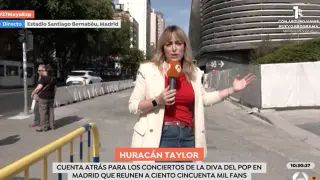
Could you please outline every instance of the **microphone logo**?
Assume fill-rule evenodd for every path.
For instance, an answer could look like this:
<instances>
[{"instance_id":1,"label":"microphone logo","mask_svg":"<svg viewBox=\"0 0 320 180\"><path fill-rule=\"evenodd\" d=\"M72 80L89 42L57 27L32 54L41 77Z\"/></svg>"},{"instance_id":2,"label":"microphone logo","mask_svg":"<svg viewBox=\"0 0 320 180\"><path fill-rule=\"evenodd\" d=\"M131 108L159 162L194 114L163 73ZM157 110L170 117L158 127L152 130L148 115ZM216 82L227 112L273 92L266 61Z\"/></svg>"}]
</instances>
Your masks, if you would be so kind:
<instances>
[{"instance_id":1,"label":"microphone logo","mask_svg":"<svg viewBox=\"0 0 320 180\"><path fill-rule=\"evenodd\" d=\"M169 61L167 74L169 79L169 85L170 89L169 87L170 91L171 89L175 89L176 87L176 77L177 79L182 71L182 68L179 61L175 61L171 60L172 61Z\"/></svg>"},{"instance_id":2,"label":"microphone logo","mask_svg":"<svg viewBox=\"0 0 320 180\"><path fill-rule=\"evenodd\" d=\"M176 71L179 73L181 73L181 69L182 69L180 64L176 64L175 67Z\"/></svg>"}]
</instances>

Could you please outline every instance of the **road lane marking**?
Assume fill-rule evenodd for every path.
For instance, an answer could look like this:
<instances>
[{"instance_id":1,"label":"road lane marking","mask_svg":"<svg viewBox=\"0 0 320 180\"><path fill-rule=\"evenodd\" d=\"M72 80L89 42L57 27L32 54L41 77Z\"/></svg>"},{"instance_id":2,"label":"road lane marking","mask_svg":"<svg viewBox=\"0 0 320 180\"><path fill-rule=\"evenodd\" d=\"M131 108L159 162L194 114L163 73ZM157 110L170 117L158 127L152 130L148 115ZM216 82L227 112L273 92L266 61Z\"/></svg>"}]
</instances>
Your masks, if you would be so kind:
<instances>
[{"instance_id":1,"label":"road lane marking","mask_svg":"<svg viewBox=\"0 0 320 180\"><path fill-rule=\"evenodd\" d=\"M120 98L123 98L131 96L128 94L121 94L117 96Z\"/></svg>"},{"instance_id":2,"label":"road lane marking","mask_svg":"<svg viewBox=\"0 0 320 180\"><path fill-rule=\"evenodd\" d=\"M16 119L21 120L26 119L30 117L30 115L20 114L18 114L18 115L7 118L10 119Z\"/></svg>"},{"instance_id":3,"label":"road lane marking","mask_svg":"<svg viewBox=\"0 0 320 180\"><path fill-rule=\"evenodd\" d=\"M15 94L19 94L25 92L23 91L20 91L16 92L10 92L4 93L0 93L0 96L8 95ZM32 91L27 91L30 92Z\"/></svg>"}]
</instances>

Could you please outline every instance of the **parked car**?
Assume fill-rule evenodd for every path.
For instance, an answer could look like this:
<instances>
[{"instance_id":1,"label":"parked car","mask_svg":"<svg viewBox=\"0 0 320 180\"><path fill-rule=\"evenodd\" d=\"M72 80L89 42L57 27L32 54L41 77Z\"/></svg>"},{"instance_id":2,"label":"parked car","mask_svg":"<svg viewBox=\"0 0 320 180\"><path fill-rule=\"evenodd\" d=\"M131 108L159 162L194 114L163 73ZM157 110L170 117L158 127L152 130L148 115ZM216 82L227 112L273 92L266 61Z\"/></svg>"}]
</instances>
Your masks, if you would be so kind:
<instances>
[{"instance_id":1,"label":"parked car","mask_svg":"<svg viewBox=\"0 0 320 180\"><path fill-rule=\"evenodd\" d=\"M83 70L76 70L74 71L73 71L69 74L67 79L66 82L67 85L85 85L94 83L98 83L102 82L102 78L98 76L95 72L91 71Z\"/></svg>"}]
</instances>

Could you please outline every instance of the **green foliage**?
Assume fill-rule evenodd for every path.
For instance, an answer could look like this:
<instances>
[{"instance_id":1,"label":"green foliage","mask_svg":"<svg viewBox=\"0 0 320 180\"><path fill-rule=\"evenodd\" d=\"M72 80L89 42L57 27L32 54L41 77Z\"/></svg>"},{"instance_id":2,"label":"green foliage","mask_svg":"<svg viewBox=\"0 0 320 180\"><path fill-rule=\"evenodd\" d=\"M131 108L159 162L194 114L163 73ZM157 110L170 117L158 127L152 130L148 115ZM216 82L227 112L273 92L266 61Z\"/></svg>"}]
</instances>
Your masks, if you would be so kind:
<instances>
[{"instance_id":1,"label":"green foliage","mask_svg":"<svg viewBox=\"0 0 320 180\"><path fill-rule=\"evenodd\" d=\"M272 43L270 39L269 35L265 36L264 38L258 47L258 48L253 50L250 55L250 59L256 60L256 59L265 55L272 52L272 51L276 48L272 46Z\"/></svg>"},{"instance_id":2,"label":"green foliage","mask_svg":"<svg viewBox=\"0 0 320 180\"><path fill-rule=\"evenodd\" d=\"M146 58L147 60L151 60L152 56L152 51L151 53L150 51L146 53Z\"/></svg>"},{"instance_id":3,"label":"green foliage","mask_svg":"<svg viewBox=\"0 0 320 180\"><path fill-rule=\"evenodd\" d=\"M113 13L112 8L112 4L111 0L76 0L78 1L72 0L47 0L46 3L45 7L48 11L51 17L51 19L112 19L112 15Z\"/></svg>"},{"instance_id":4,"label":"green foliage","mask_svg":"<svg viewBox=\"0 0 320 180\"><path fill-rule=\"evenodd\" d=\"M123 20L121 23L121 28L119 29L114 29L106 30L104 31L103 40L104 44L103 45L107 48L103 50L106 52L108 52L108 54L117 55L124 55L128 54L128 50L130 49L130 22L126 21ZM112 47L112 49L108 48L106 47Z\"/></svg>"},{"instance_id":5,"label":"green foliage","mask_svg":"<svg viewBox=\"0 0 320 180\"><path fill-rule=\"evenodd\" d=\"M277 49L272 52L265 55L256 59L257 60L253 63L259 64L276 63L289 63L300 62L319 61L320 59L320 40L318 37L317 39L307 40L309 41L299 42L289 43Z\"/></svg>"},{"instance_id":6,"label":"green foliage","mask_svg":"<svg viewBox=\"0 0 320 180\"><path fill-rule=\"evenodd\" d=\"M97 63L96 59L108 59L109 56L117 56L121 57L134 56L130 59L141 62L140 55L136 49L130 50L130 22L128 21L122 20L120 29L31 29L34 36L34 57L42 59L46 63L50 63L54 60L52 55L55 49L58 58L60 69L67 71L80 64L88 64ZM113 18L112 0L29 0L25 1L17 0L12 0L8 1L0 1L0 9L24 9L35 10L36 19L90 19L109 20Z\"/></svg>"},{"instance_id":7,"label":"green foliage","mask_svg":"<svg viewBox=\"0 0 320 180\"><path fill-rule=\"evenodd\" d=\"M137 72L135 71L137 71L140 64L140 63L144 61L144 53L138 49L136 48L130 48L127 55L122 58L121 59L121 63L123 67L124 68L129 70L132 74Z\"/></svg>"}]
</instances>

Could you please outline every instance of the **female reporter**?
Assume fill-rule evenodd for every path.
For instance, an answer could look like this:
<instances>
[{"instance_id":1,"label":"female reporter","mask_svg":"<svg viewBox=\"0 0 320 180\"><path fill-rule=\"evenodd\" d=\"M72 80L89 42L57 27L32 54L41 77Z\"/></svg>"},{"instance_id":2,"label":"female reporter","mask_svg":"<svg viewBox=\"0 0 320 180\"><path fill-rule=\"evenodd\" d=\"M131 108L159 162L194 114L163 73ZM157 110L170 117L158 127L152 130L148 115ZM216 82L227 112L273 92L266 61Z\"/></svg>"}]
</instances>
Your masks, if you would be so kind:
<instances>
[{"instance_id":1,"label":"female reporter","mask_svg":"<svg viewBox=\"0 0 320 180\"><path fill-rule=\"evenodd\" d=\"M204 119L204 105L211 105L219 102L231 94L242 90L248 86L256 77L252 74L248 74L242 79L235 78L232 87L220 91L206 92L203 88L201 82L202 72L194 65L192 60L190 43L186 35L181 28L174 26L169 26L164 31L159 39L155 53L151 61L141 64L138 71L134 89L129 100L129 111L135 114L139 114L139 120L135 125L132 140L132 147L203 147L206 155L206 145ZM174 90L169 90L168 83L168 69L170 68L169 61L175 61L181 64L182 72L176 79L176 86Z\"/></svg>"}]
</instances>

